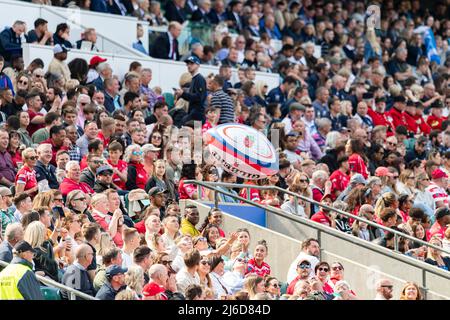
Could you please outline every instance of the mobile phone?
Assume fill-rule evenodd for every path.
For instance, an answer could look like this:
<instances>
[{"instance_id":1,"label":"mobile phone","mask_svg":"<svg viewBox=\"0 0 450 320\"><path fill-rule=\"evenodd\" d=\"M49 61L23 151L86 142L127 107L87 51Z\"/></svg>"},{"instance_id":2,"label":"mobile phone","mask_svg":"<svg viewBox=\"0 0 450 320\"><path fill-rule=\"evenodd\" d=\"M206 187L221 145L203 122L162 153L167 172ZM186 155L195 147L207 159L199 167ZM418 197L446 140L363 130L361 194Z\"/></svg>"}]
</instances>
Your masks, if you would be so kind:
<instances>
[{"instance_id":1,"label":"mobile phone","mask_svg":"<svg viewBox=\"0 0 450 320\"><path fill-rule=\"evenodd\" d=\"M52 209L53 216L54 214L55 219L62 218L60 217L64 218L65 216L64 211L62 207L57 206Z\"/></svg>"},{"instance_id":2,"label":"mobile phone","mask_svg":"<svg viewBox=\"0 0 450 320\"><path fill-rule=\"evenodd\" d=\"M171 88L175 91L177 91L177 88L173 88L175 87Z\"/></svg>"}]
</instances>

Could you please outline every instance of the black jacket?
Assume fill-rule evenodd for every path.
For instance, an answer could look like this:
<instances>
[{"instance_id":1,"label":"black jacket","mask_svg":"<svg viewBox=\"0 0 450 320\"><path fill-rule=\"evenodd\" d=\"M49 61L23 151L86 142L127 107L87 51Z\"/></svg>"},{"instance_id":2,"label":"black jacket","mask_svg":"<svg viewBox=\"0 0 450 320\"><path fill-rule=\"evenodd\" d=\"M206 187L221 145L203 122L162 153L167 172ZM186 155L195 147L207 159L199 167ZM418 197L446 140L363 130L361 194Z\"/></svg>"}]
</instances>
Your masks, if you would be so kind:
<instances>
[{"instance_id":1,"label":"black jacket","mask_svg":"<svg viewBox=\"0 0 450 320\"><path fill-rule=\"evenodd\" d=\"M242 31L242 30L244 27L244 22L242 18L242 16L238 15L238 20L236 17L233 13L232 11L227 11L225 14L225 20L227 21L231 21L232 23L231 28L232 28L238 31ZM239 26L238 21L239 19L240 24Z\"/></svg>"},{"instance_id":2,"label":"black jacket","mask_svg":"<svg viewBox=\"0 0 450 320\"><path fill-rule=\"evenodd\" d=\"M108 281L100 288L95 297L98 299L103 300L115 300L115 295L116 297L117 293L126 288L126 286L121 287L119 290L115 291L112 287L109 281Z\"/></svg>"},{"instance_id":3,"label":"black jacket","mask_svg":"<svg viewBox=\"0 0 450 320\"><path fill-rule=\"evenodd\" d=\"M165 15L166 19L170 22L172 21L176 21L180 23L181 25L186 19L186 12L184 8L180 9L179 10L173 2L174 1L168 1L166 6L165 9Z\"/></svg>"},{"instance_id":4,"label":"black jacket","mask_svg":"<svg viewBox=\"0 0 450 320\"><path fill-rule=\"evenodd\" d=\"M6 61L10 61L12 56L15 55L22 55L21 42L21 38L16 35L12 28L10 28L3 30L0 34L0 54L4 57Z\"/></svg>"},{"instance_id":5,"label":"black jacket","mask_svg":"<svg viewBox=\"0 0 450 320\"><path fill-rule=\"evenodd\" d=\"M207 14L212 24L218 24L222 21L224 20L222 15L220 15L214 10L216 9L211 9L209 13Z\"/></svg>"},{"instance_id":6,"label":"black jacket","mask_svg":"<svg viewBox=\"0 0 450 320\"><path fill-rule=\"evenodd\" d=\"M190 19L191 21L205 23L210 24L211 22L211 21L208 15L203 13L199 7L197 10L193 12L192 16Z\"/></svg>"},{"instance_id":7,"label":"black jacket","mask_svg":"<svg viewBox=\"0 0 450 320\"><path fill-rule=\"evenodd\" d=\"M319 163L323 163L327 164L328 167L331 173L338 169L337 162L337 155L335 149L329 149L331 150L327 150L325 155L317 162Z\"/></svg>"},{"instance_id":8,"label":"black jacket","mask_svg":"<svg viewBox=\"0 0 450 320\"><path fill-rule=\"evenodd\" d=\"M183 122L185 123L190 120L196 120L204 122L205 120L204 114L205 112L205 105L207 94L206 81L202 75L199 73L193 77L189 90L190 91L186 91L180 96L184 99L189 102L189 107L188 114L185 118Z\"/></svg>"},{"instance_id":9,"label":"black jacket","mask_svg":"<svg viewBox=\"0 0 450 320\"><path fill-rule=\"evenodd\" d=\"M150 49L150 54L153 58L166 59L170 59L169 55L170 53L170 46L169 37L168 33L164 33L158 37L155 41L153 45ZM175 39L175 60L180 60L180 57L178 41L179 40Z\"/></svg>"},{"instance_id":10,"label":"black jacket","mask_svg":"<svg viewBox=\"0 0 450 320\"><path fill-rule=\"evenodd\" d=\"M85 168L82 172L80 178L80 182L83 182L87 184L92 188L94 188L95 182L95 176L89 168Z\"/></svg>"},{"instance_id":11,"label":"black jacket","mask_svg":"<svg viewBox=\"0 0 450 320\"><path fill-rule=\"evenodd\" d=\"M117 189L117 187L113 184L108 185L98 180L96 180L93 188L96 194L97 193L101 193L107 190L108 189Z\"/></svg>"},{"instance_id":12,"label":"black jacket","mask_svg":"<svg viewBox=\"0 0 450 320\"><path fill-rule=\"evenodd\" d=\"M54 45L58 44L63 45L67 48L73 48L72 43L62 38L55 33L53 36Z\"/></svg>"},{"instance_id":13,"label":"black jacket","mask_svg":"<svg viewBox=\"0 0 450 320\"><path fill-rule=\"evenodd\" d=\"M38 182L46 179L48 182L49 187L52 189L57 189L59 188L59 184L57 180L56 173L56 167L51 164L50 164L46 167L42 162L38 160L34 169L36 173L36 178Z\"/></svg>"},{"instance_id":14,"label":"black jacket","mask_svg":"<svg viewBox=\"0 0 450 320\"><path fill-rule=\"evenodd\" d=\"M56 281L59 281L58 276L58 265L54 257L52 245L50 241L45 241L42 246L42 248L38 247L34 248L35 250L35 256L33 260L35 264L35 271L41 271L45 272L45 275L51 278Z\"/></svg>"},{"instance_id":15,"label":"black jacket","mask_svg":"<svg viewBox=\"0 0 450 320\"><path fill-rule=\"evenodd\" d=\"M92 281L90 279L87 271L82 269L75 264L71 264L67 269L62 279L62 284L69 287L89 295L94 296L95 292ZM64 290L61 290L61 294L63 299L69 299L70 294ZM84 300L81 298L77 297L77 300Z\"/></svg>"}]
</instances>

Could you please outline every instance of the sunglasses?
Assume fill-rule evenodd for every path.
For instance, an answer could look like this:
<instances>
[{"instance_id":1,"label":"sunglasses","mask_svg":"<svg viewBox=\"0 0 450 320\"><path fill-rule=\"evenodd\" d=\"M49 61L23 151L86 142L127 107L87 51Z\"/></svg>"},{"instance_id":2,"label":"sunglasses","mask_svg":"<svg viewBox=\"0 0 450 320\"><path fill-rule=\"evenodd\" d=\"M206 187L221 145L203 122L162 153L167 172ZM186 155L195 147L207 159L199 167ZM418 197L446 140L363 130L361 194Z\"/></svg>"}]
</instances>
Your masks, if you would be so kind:
<instances>
[{"instance_id":1,"label":"sunglasses","mask_svg":"<svg viewBox=\"0 0 450 320\"><path fill-rule=\"evenodd\" d=\"M28 81L23 81L21 80L17 82L20 84L22 84L27 85L28 83Z\"/></svg>"},{"instance_id":2,"label":"sunglasses","mask_svg":"<svg viewBox=\"0 0 450 320\"><path fill-rule=\"evenodd\" d=\"M275 288L279 288L280 287L278 283L274 283L276 284L270 284Z\"/></svg>"},{"instance_id":3,"label":"sunglasses","mask_svg":"<svg viewBox=\"0 0 450 320\"><path fill-rule=\"evenodd\" d=\"M309 181L305 179L300 179L299 182L303 182L308 183Z\"/></svg>"},{"instance_id":4,"label":"sunglasses","mask_svg":"<svg viewBox=\"0 0 450 320\"><path fill-rule=\"evenodd\" d=\"M95 164L103 164L103 161L99 160L98 160L91 161Z\"/></svg>"},{"instance_id":5,"label":"sunglasses","mask_svg":"<svg viewBox=\"0 0 450 320\"><path fill-rule=\"evenodd\" d=\"M87 105L89 103L85 102L80 102L80 105L83 106Z\"/></svg>"},{"instance_id":6,"label":"sunglasses","mask_svg":"<svg viewBox=\"0 0 450 320\"><path fill-rule=\"evenodd\" d=\"M138 156L143 155L143 152L141 151L132 151L132 155Z\"/></svg>"},{"instance_id":7,"label":"sunglasses","mask_svg":"<svg viewBox=\"0 0 450 320\"><path fill-rule=\"evenodd\" d=\"M391 285L383 285L380 287L391 289L393 289L393 286Z\"/></svg>"},{"instance_id":8,"label":"sunglasses","mask_svg":"<svg viewBox=\"0 0 450 320\"><path fill-rule=\"evenodd\" d=\"M42 75L36 74L35 77L37 78L41 78L44 76Z\"/></svg>"},{"instance_id":9,"label":"sunglasses","mask_svg":"<svg viewBox=\"0 0 450 320\"><path fill-rule=\"evenodd\" d=\"M76 198L78 199L74 199L74 201L86 201L86 198ZM62 199L61 200L62 202Z\"/></svg>"},{"instance_id":10,"label":"sunglasses","mask_svg":"<svg viewBox=\"0 0 450 320\"><path fill-rule=\"evenodd\" d=\"M330 270L327 268L318 268L319 271L327 272Z\"/></svg>"},{"instance_id":11,"label":"sunglasses","mask_svg":"<svg viewBox=\"0 0 450 320\"><path fill-rule=\"evenodd\" d=\"M242 262L246 263L249 261L247 259L239 258L237 258L236 261L238 262Z\"/></svg>"},{"instance_id":12,"label":"sunglasses","mask_svg":"<svg viewBox=\"0 0 450 320\"><path fill-rule=\"evenodd\" d=\"M170 260L162 260L161 263L162 264L166 266L171 264L173 262Z\"/></svg>"},{"instance_id":13,"label":"sunglasses","mask_svg":"<svg viewBox=\"0 0 450 320\"><path fill-rule=\"evenodd\" d=\"M331 269L333 270L342 270L344 269L340 266L336 266Z\"/></svg>"},{"instance_id":14,"label":"sunglasses","mask_svg":"<svg viewBox=\"0 0 450 320\"><path fill-rule=\"evenodd\" d=\"M208 240L204 237L201 237L197 239L197 242L201 241L205 242Z\"/></svg>"},{"instance_id":15,"label":"sunglasses","mask_svg":"<svg viewBox=\"0 0 450 320\"><path fill-rule=\"evenodd\" d=\"M309 264L299 264L297 267L301 269L307 269L311 268L311 265Z\"/></svg>"},{"instance_id":16,"label":"sunglasses","mask_svg":"<svg viewBox=\"0 0 450 320\"><path fill-rule=\"evenodd\" d=\"M152 136L152 139L159 140L163 139L162 138L161 136Z\"/></svg>"},{"instance_id":17,"label":"sunglasses","mask_svg":"<svg viewBox=\"0 0 450 320\"><path fill-rule=\"evenodd\" d=\"M204 260L200 262L201 264L205 265L209 265L210 264L209 261Z\"/></svg>"},{"instance_id":18,"label":"sunglasses","mask_svg":"<svg viewBox=\"0 0 450 320\"><path fill-rule=\"evenodd\" d=\"M36 156L31 156L33 157L29 157L26 159L32 160L36 160L39 158Z\"/></svg>"}]
</instances>

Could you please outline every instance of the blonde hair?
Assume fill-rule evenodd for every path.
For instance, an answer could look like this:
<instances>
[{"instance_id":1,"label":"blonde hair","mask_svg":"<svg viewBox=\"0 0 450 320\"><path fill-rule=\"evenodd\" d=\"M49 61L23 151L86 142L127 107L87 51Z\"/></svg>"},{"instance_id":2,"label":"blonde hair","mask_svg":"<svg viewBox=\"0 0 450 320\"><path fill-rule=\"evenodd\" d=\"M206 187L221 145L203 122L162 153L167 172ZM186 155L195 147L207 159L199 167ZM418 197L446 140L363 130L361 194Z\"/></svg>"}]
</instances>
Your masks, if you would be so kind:
<instances>
[{"instance_id":1,"label":"blonde hair","mask_svg":"<svg viewBox=\"0 0 450 320\"><path fill-rule=\"evenodd\" d=\"M115 245L112 241L112 239L109 233L107 232L103 232L100 234L100 238L99 242L96 247L97 251L97 255L102 256L106 254L110 249L115 247Z\"/></svg>"},{"instance_id":2,"label":"blonde hair","mask_svg":"<svg viewBox=\"0 0 450 320\"><path fill-rule=\"evenodd\" d=\"M140 146L136 144L131 144L133 145L129 145L125 150L125 154L124 152L123 160L126 162L129 162L133 151L137 149L140 151L142 151L141 147Z\"/></svg>"},{"instance_id":3,"label":"blonde hair","mask_svg":"<svg viewBox=\"0 0 450 320\"><path fill-rule=\"evenodd\" d=\"M374 210L377 217L380 217L381 212L386 208L390 207L397 199L397 198L394 193L390 192L386 192L381 195L376 202Z\"/></svg>"},{"instance_id":4,"label":"blonde hair","mask_svg":"<svg viewBox=\"0 0 450 320\"><path fill-rule=\"evenodd\" d=\"M264 87L265 86L267 85L265 81L259 80L257 81L256 82L256 95L262 98L262 99L266 99L265 98L263 94L262 91Z\"/></svg>"},{"instance_id":5,"label":"blonde hair","mask_svg":"<svg viewBox=\"0 0 450 320\"><path fill-rule=\"evenodd\" d=\"M29 148L24 149L21 154L23 162L24 161L25 161L28 156L33 152L36 152L34 148L29 147Z\"/></svg>"},{"instance_id":6,"label":"blonde hair","mask_svg":"<svg viewBox=\"0 0 450 320\"><path fill-rule=\"evenodd\" d=\"M411 287L409 286L413 286L416 288L417 292L417 296L416 300L422 300L422 295L419 287L416 283L412 282L407 282L403 288L400 295L400 299L398 300L408 300L405 293L406 292L406 288Z\"/></svg>"},{"instance_id":7,"label":"blonde hair","mask_svg":"<svg viewBox=\"0 0 450 320\"><path fill-rule=\"evenodd\" d=\"M29 224L25 230L24 236L24 240L28 242L33 248L42 248L42 246L45 240L46 232L46 228L44 224L39 221L34 221Z\"/></svg>"},{"instance_id":8,"label":"blonde hair","mask_svg":"<svg viewBox=\"0 0 450 320\"><path fill-rule=\"evenodd\" d=\"M40 207L50 207L50 204L53 200L53 195L51 192L47 191L47 192L38 193L33 200L33 210L35 210Z\"/></svg>"},{"instance_id":9,"label":"blonde hair","mask_svg":"<svg viewBox=\"0 0 450 320\"><path fill-rule=\"evenodd\" d=\"M248 292L250 299L254 297L257 294L256 289L257 285L261 282L264 282L264 278L260 277L262 276L255 275L254 275L247 277L244 281L244 289Z\"/></svg>"},{"instance_id":10,"label":"blonde hair","mask_svg":"<svg viewBox=\"0 0 450 320\"><path fill-rule=\"evenodd\" d=\"M134 265L129 267L127 272L125 274L125 283L130 289L134 290L137 294L141 294L143 289L144 283L144 274L142 268L139 266L134 266Z\"/></svg>"},{"instance_id":11,"label":"blonde hair","mask_svg":"<svg viewBox=\"0 0 450 320\"><path fill-rule=\"evenodd\" d=\"M97 193L93 195L91 199L91 204L94 208L96 204L103 200L108 200L108 196L102 193Z\"/></svg>"}]
</instances>

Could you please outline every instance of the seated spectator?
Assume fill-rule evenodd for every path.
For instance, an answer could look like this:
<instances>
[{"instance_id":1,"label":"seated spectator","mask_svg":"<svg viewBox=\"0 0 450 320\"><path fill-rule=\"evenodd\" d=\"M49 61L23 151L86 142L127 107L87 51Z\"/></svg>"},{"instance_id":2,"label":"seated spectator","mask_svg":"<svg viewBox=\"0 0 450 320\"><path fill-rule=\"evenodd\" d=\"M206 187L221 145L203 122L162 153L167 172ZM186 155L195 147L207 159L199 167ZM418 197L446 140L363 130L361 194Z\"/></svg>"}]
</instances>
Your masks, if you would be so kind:
<instances>
[{"instance_id":1,"label":"seated spectator","mask_svg":"<svg viewBox=\"0 0 450 320\"><path fill-rule=\"evenodd\" d=\"M48 31L48 23L45 19L39 18L38 19L34 21L34 29L28 32L26 37L27 43L36 43L42 45L52 45L53 43L53 35L52 33Z\"/></svg>"},{"instance_id":2,"label":"seated spectator","mask_svg":"<svg viewBox=\"0 0 450 320\"><path fill-rule=\"evenodd\" d=\"M70 28L68 24L64 23L61 23L57 25L55 33L53 35L53 42L55 46L60 44L60 48L65 48L70 49L73 47L71 42L69 41L70 37Z\"/></svg>"},{"instance_id":3,"label":"seated spectator","mask_svg":"<svg viewBox=\"0 0 450 320\"><path fill-rule=\"evenodd\" d=\"M86 194L93 194L94 192L92 188L86 183L80 181L81 171L78 162L74 161L69 161L66 166L66 176L63 180L60 185L60 190L65 198L70 192L74 190L78 190L82 191Z\"/></svg>"},{"instance_id":4,"label":"seated spectator","mask_svg":"<svg viewBox=\"0 0 450 320\"><path fill-rule=\"evenodd\" d=\"M13 260L13 249L16 244L23 240L24 231L20 223L11 223L6 226L4 235L2 235L3 241L0 245L0 261L3 261L9 263Z\"/></svg>"},{"instance_id":5,"label":"seated spectator","mask_svg":"<svg viewBox=\"0 0 450 320\"><path fill-rule=\"evenodd\" d=\"M98 291L95 297L101 300L115 300L116 295L121 291L126 289L125 280L125 274L128 270L127 268L123 268L119 266L115 265L110 265L106 270L106 275L107 281Z\"/></svg>"},{"instance_id":6,"label":"seated spectator","mask_svg":"<svg viewBox=\"0 0 450 320\"><path fill-rule=\"evenodd\" d=\"M22 21L18 20L13 23L12 27L4 29L0 34L0 55L3 56L6 61L11 62L12 55L22 55L21 42L21 36L25 33L26 29L26 23Z\"/></svg>"},{"instance_id":7,"label":"seated spectator","mask_svg":"<svg viewBox=\"0 0 450 320\"><path fill-rule=\"evenodd\" d=\"M76 260L74 264L70 265L67 269L62 279L62 284L79 291L89 295L93 296L95 292L91 278L89 276L87 269L92 262L93 261L94 253L91 247L86 244L81 244L75 251ZM64 299L68 299L69 295L64 289L61 293Z\"/></svg>"}]
</instances>

